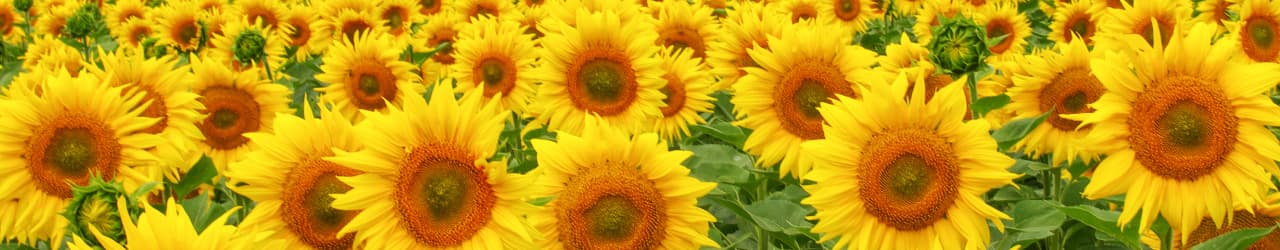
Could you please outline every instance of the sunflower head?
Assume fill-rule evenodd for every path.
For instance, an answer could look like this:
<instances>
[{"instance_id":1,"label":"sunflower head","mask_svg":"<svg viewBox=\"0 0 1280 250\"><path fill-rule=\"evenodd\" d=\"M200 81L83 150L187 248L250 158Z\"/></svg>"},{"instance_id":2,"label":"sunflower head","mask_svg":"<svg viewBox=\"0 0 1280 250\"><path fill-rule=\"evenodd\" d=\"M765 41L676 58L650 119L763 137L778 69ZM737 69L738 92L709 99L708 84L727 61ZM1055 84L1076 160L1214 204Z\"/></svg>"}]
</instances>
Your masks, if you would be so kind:
<instances>
[{"instance_id":1,"label":"sunflower head","mask_svg":"<svg viewBox=\"0 0 1280 250\"><path fill-rule=\"evenodd\" d=\"M32 7L34 0L17 0L13 1L13 6L20 11L26 12L27 11Z\"/></svg>"},{"instance_id":2,"label":"sunflower head","mask_svg":"<svg viewBox=\"0 0 1280 250\"><path fill-rule=\"evenodd\" d=\"M937 64L941 70L949 74L956 75L975 71L981 67L990 53L985 28L977 24L971 19L959 15L953 18L941 17L941 25L933 29L934 36L927 46L930 52L930 59Z\"/></svg>"},{"instance_id":3,"label":"sunflower head","mask_svg":"<svg viewBox=\"0 0 1280 250\"><path fill-rule=\"evenodd\" d=\"M76 38L86 37L103 26L103 19L96 4L85 4L74 12L66 21L66 27L62 30L64 34Z\"/></svg>"},{"instance_id":4,"label":"sunflower head","mask_svg":"<svg viewBox=\"0 0 1280 250\"><path fill-rule=\"evenodd\" d=\"M235 36L235 37L232 49L234 54L234 59L244 64L250 64L263 61L266 54L264 50L266 46L266 39L260 30L252 29L247 29Z\"/></svg>"},{"instance_id":5,"label":"sunflower head","mask_svg":"<svg viewBox=\"0 0 1280 250\"><path fill-rule=\"evenodd\" d=\"M71 234L88 239L91 244L102 245L90 234L90 228L95 229L101 235L112 239L118 242L125 240L125 234L121 222L121 216L130 216L138 214L142 211L136 205L136 201L129 197L124 188L119 182L107 182L94 175L90 180L88 185L72 187L73 197L62 214L69 222L67 229ZM115 206L118 200L124 200L127 205L128 210L117 210ZM119 214L126 211L130 214Z\"/></svg>"}]
</instances>

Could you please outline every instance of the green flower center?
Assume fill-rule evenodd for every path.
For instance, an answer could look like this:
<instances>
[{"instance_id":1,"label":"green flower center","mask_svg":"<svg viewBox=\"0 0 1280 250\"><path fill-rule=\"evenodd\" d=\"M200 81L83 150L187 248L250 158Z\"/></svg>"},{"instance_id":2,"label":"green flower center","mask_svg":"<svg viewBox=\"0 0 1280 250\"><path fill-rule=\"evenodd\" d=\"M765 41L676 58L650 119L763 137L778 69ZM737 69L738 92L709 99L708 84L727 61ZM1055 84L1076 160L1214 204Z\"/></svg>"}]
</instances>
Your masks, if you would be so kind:
<instances>
[{"instance_id":1,"label":"green flower center","mask_svg":"<svg viewBox=\"0 0 1280 250\"><path fill-rule=\"evenodd\" d=\"M593 235L608 239L620 239L630 236L639 213L634 206L624 198L619 196L608 196L598 199L594 206L587 209L585 214L588 219L590 230Z\"/></svg>"},{"instance_id":2,"label":"green flower center","mask_svg":"<svg viewBox=\"0 0 1280 250\"><path fill-rule=\"evenodd\" d=\"M1081 18L1071 23L1070 30L1076 34L1083 37L1089 34L1088 32L1089 26L1089 20L1086 18ZM1068 38L1070 37L1070 34L1067 34Z\"/></svg>"},{"instance_id":3,"label":"green flower center","mask_svg":"<svg viewBox=\"0 0 1280 250\"><path fill-rule=\"evenodd\" d=\"M621 96L623 83L623 77L620 71L620 66L615 62L608 60L597 59L585 63L581 68L579 75L580 80L589 97L595 101L602 102L612 102L616 100Z\"/></svg>"},{"instance_id":4,"label":"green flower center","mask_svg":"<svg viewBox=\"0 0 1280 250\"><path fill-rule=\"evenodd\" d=\"M928 186L932 177L934 169L928 166L925 160L913 154L907 154L902 156L888 166L882 180L889 188L890 193L897 198L904 201L915 201L919 199Z\"/></svg>"},{"instance_id":5,"label":"green flower center","mask_svg":"<svg viewBox=\"0 0 1280 250\"><path fill-rule=\"evenodd\" d=\"M842 12L849 12L854 10L854 4L852 0L840 0L840 7Z\"/></svg>"},{"instance_id":6,"label":"green flower center","mask_svg":"<svg viewBox=\"0 0 1280 250\"><path fill-rule=\"evenodd\" d=\"M810 79L804 79L793 98L796 104L798 104L800 112L809 118L820 118L821 116L817 108L828 99L831 94L826 90L820 82Z\"/></svg>"},{"instance_id":7,"label":"green flower center","mask_svg":"<svg viewBox=\"0 0 1280 250\"><path fill-rule=\"evenodd\" d=\"M380 93L380 84L378 80L375 76L368 74L364 74L359 77L359 87L360 91L367 95L374 95Z\"/></svg>"},{"instance_id":8,"label":"green flower center","mask_svg":"<svg viewBox=\"0 0 1280 250\"><path fill-rule=\"evenodd\" d=\"M97 193L84 201L76 212L77 219L83 231L86 235L91 235L88 230L91 226L104 235L118 240L122 235L123 237L121 219L115 206L115 198L106 195L102 193Z\"/></svg>"},{"instance_id":9,"label":"green flower center","mask_svg":"<svg viewBox=\"0 0 1280 250\"><path fill-rule=\"evenodd\" d=\"M504 79L504 68L501 62L497 60L493 59L487 59L481 63L481 71L483 80L486 86L491 87L499 85Z\"/></svg>"},{"instance_id":10,"label":"green flower center","mask_svg":"<svg viewBox=\"0 0 1280 250\"><path fill-rule=\"evenodd\" d=\"M398 10L399 9L389 9L387 13L383 16L387 21L387 26L393 28L401 27L403 22L402 20L403 18Z\"/></svg>"},{"instance_id":11,"label":"green flower center","mask_svg":"<svg viewBox=\"0 0 1280 250\"><path fill-rule=\"evenodd\" d=\"M239 114L233 110L229 109L218 109L220 110L214 111L212 120L213 124L216 128L222 129L226 129L231 127L235 125L239 118Z\"/></svg>"},{"instance_id":12,"label":"green flower center","mask_svg":"<svg viewBox=\"0 0 1280 250\"><path fill-rule=\"evenodd\" d=\"M463 173L452 170L442 170L442 172L436 173L425 177L421 192L425 201L428 205L428 209L434 218L451 218L462 210L465 200L468 188L468 182L469 178Z\"/></svg>"},{"instance_id":13,"label":"green flower center","mask_svg":"<svg viewBox=\"0 0 1280 250\"><path fill-rule=\"evenodd\" d=\"M323 175L316 179L313 187L306 196L305 203L313 222L321 223L323 227L330 228L334 228L342 226L348 212L335 209L331 205L335 199L330 195L344 193L351 189L351 187L339 181L335 175Z\"/></svg>"},{"instance_id":14,"label":"green flower center","mask_svg":"<svg viewBox=\"0 0 1280 250\"><path fill-rule=\"evenodd\" d=\"M81 128L61 128L56 131L52 142L49 147L49 152L45 154L45 162L51 164L59 171L65 174L74 175L83 175L90 167L94 165L97 159L97 155L94 151L93 145L94 139L89 130Z\"/></svg>"},{"instance_id":15,"label":"green flower center","mask_svg":"<svg viewBox=\"0 0 1280 250\"><path fill-rule=\"evenodd\" d=\"M261 62L265 56L266 39L260 32L253 30L243 32L237 37L233 48L236 59L243 63Z\"/></svg>"},{"instance_id":16,"label":"green flower center","mask_svg":"<svg viewBox=\"0 0 1280 250\"><path fill-rule=\"evenodd\" d=\"M1246 29L1249 35L1251 36L1253 44L1264 49L1270 47L1275 35L1272 25L1269 21L1263 20L1252 20L1246 24Z\"/></svg>"},{"instance_id":17,"label":"green flower center","mask_svg":"<svg viewBox=\"0 0 1280 250\"><path fill-rule=\"evenodd\" d=\"M1208 132L1207 123L1204 119L1207 112L1204 107L1188 102L1183 102L1175 105L1159 118L1157 123L1160 129L1164 133L1166 140L1176 146L1184 148L1194 148L1204 144Z\"/></svg>"}]
</instances>

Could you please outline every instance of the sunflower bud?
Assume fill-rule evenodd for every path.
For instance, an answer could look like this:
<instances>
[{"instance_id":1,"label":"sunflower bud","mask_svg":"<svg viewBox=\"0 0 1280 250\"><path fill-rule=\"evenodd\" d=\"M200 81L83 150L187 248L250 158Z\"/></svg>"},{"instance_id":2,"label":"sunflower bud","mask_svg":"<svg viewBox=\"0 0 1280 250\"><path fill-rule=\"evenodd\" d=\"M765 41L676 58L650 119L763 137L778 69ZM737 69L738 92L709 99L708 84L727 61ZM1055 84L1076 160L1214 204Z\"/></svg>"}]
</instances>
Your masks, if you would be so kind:
<instances>
[{"instance_id":1,"label":"sunflower bud","mask_svg":"<svg viewBox=\"0 0 1280 250\"><path fill-rule=\"evenodd\" d=\"M26 12L31 8L33 4L33 0L14 0L13 5L17 10L21 11Z\"/></svg>"},{"instance_id":2,"label":"sunflower bud","mask_svg":"<svg viewBox=\"0 0 1280 250\"><path fill-rule=\"evenodd\" d=\"M247 65L256 62L260 62L264 60L265 56L266 39L260 31L254 30L246 30L238 35L234 41L233 48L235 59L241 63Z\"/></svg>"},{"instance_id":3,"label":"sunflower bud","mask_svg":"<svg viewBox=\"0 0 1280 250\"><path fill-rule=\"evenodd\" d=\"M121 222L121 216L128 216L140 214L141 210L125 191L122 185L118 182L107 183L95 175L90 180L88 185L72 187L73 197L62 214L70 222L67 227L68 232L83 239L88 243L95 245L101 245L90 230L90 228L96 229L101 235L119 242L124 240L125 236ZM129 214L121 215L116 203L123 198Z\"/></svg>"},{"instance_id":4,"label":"sunflower bud","mask_svg":"<svg viewBox=\"0 0 1280 250\"><path fill-rule=\"evenodd\" d=\"M934 38L926 45L930 52L930 59L939 66L940 70L953 76L976 71L983 65L986 57L990 54L984 28L978 25L971 19L959 15L952 18L940 17L940 25L933 28Z\"/></svg>"},{"instance_id":5,"label":"sunflower bud","mask_svg":"<svg viewBox=\"0 0 1280 250\"><path fill-rule=\"evenodd\" d=\"M86 4L86 6L79 9L68 18L66 28L63 30L64 34L74 38L82 38L88 36L102 26L101 16L98 12L96 5L90 4Z\"/></svg>"}]
</instances>

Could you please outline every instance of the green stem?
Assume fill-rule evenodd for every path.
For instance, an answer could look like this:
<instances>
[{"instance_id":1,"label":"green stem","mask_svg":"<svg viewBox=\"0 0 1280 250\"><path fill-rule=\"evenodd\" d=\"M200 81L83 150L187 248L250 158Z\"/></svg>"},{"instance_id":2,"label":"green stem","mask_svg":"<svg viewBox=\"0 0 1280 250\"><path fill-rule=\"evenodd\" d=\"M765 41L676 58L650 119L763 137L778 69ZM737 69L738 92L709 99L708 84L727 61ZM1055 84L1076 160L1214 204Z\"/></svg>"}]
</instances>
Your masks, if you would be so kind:
<instances>
[{"instance_id":1,"label":"green stem","mask_svg":"<svg viewBox=\"0 0 1280 250\"><path fill-rule=\"evenodd\" d=\"M757 173L757 176L760 177L758 187L753 202L765 200L769 193L769 183L772 178L763 174ZM757 234L758 243L757 245L759 250L768 250L771 241L768 234L756 224L755 230Z\"/></svg>"},{"instance_id":2,"label":"green stem","mask_svg":"<svg viewBox=\"0 0 1280 250\"><path fill-rule=\"evenodd\" d=\"M977 88L977 76L976 72L969 72L967 78L966 85L967 83L967 90L969 97L969 103L965 104L969 106L974 120L981 118L981 116L976 111L972 111L972 107L971 103L978 101Z\"/></svg>"},{"instance_id":3,"label":"green stem","mask_svg":"<svg viewBox=\"0 0 1280 250\"><path fill-rule=\"evenodd\" d=\"M269 63L269 60L268 60L265 55L262 60L267 76L270 81L274 83L275 79L272 72L272 68Z\"/></svg>"}]
</instances>

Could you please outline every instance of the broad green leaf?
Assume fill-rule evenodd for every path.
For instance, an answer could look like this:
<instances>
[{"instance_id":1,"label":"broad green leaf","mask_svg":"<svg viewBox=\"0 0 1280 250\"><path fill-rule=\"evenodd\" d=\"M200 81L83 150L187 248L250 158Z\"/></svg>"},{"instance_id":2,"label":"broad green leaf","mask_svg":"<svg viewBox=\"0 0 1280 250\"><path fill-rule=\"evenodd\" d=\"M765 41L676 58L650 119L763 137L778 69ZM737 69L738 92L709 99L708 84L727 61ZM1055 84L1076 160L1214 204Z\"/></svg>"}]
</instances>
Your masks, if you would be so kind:
<instances>
[{"instance_id":1,"label":"broad green leaf","mask_svg":"<svg viewBox=\"0 0 1280 250\"><path fill-rule=\"evenodd\" d=\"M685 149L692 151L695 154L683 163L691 169L690 175L704 181L731 184L740 184L748 182L750 175L749 169L753 166L750 157L734 148L726 145L716 144L692 145Z\"/></svg>"},{"instance_id":2,"label":"broad green leaf","mask_svg":"<svg viewBox=\"0 0 1280 250\"><path fill-rule=\"evenodd\" d=\"M1016 159L1015 165L1009 168L1010 172L1021 174L1026 174L1037 173L1041 171L1052 169L1052 166L1040 162L1021 159Z\"/></svg>"},{"instance_id":3,"label":"broad green leaf","mask_svg":"<svg viewBox=\"0 0 1280 250\"><path fill-rule=\"evenodd\" d=\"M1193 247L1192 250L1242 250L1247 248L1261 238L1271 233L1275 228L1275 226L1263 228L1247 228L1235 230L1215 237Z\"/></svg>"},{"instance_id":4,"label":"broad green leaf","mask_svg":"<svg viewBox=\"0 0 1280 250\"><path fill-rule=\"evenodd\" d=\"M998 130L993 133L992 137L996 139L1000 150L1004 151L1014 145L1021 140L1043 122L1051 112L1050 111L1035 117L1026 118L1014 120L1007 123Z\"/></svg>"},{"instance_id":5,"label":"broad green leaf","mask_svg":"<svg viewBox=\"0 0 1280 250\"><path fill-rule=\"evenodd\" d=\"M980 98L971 105L973 112L977 117L981 117L985 116L988 112L1002 108L1008 104L1011 100L1009 96L1005 94L995 96L985 97Z\"/></svg>"},{"instance_id":6,"label":"broad green leaf","mask_svg":"<svg viewBox=\"0 0 1280 250\"><path fill-rule=\"evenodd\" d=\"M749 133L742 128L731 124L730 122L724 121L717 121L710 124L702 125L696 125L690 127L691 132L698 132L710 135L715 138L728 143L741 149Z\"/></svg>"},{"instance_id":7,"label":"broad green leaf","mask_svg":"<svg viewBox=\"0 0 1280 250\"><path fill-rule=\"evenodd\" d=\"M1041 200L1024 200L1016 203L1009 214L1013 219L1013 223L1008 225L1008 229L1016 230L1026 232L1051 231L1060 227L1066 220L1066 216L1055 208L1062 206L1055 201Z\"/></svg>"},{"instance_id":8,"label":"broad green leaf","mask_svg":"<svg viewBox=\"0 0 1280 250\"><path fill-rule=\"evenodd\" d=\"M758 201L745 207L746 211L749 212L753 219L761 229L771 232L780 232L789 235L798 235L806 233L814 225L803 218L809 212L799 204L793 202L781 200L765 200Z\"/></svg>"},{"instance_id":9,"label":"broad green leaf","mask_svg":"<svg viewBox=\"0 0 1280 250\"><path fill-rule=\"evenodd\" d=\"M200 184L207 183L211 183L212 178L217 175L217 170L210 157L203 156L187 173L180 181L180 182L173 186L176 197L186 197L186 195L197 188Z\"/></svg>"},{"instance_id":10,"label":"broad green leaf","mask_svg":"<svg viewBox=\"0 0 1280 250\"><path fill-rule=\"evenodd\" d=\"M0 243L0 250L37 250L38 248L13 242L3 242L5 243Z\"/></svg>"},{"instance_id":11,"label":"broad green leaf","mask_svg":"<svg viewBox=\"0 0 1280 250\"><path fill-rule=\"evenodd\" d=\"M1137 229L1137 223L1129 223L1125 229L1121 229L1117 223L1120 212L1103 210L1092 206L1078 205L1079 206L1060 207L1059 210L1071 218L1087 225L1100 232L1119 240L1126 245L1132 248L1139 248L1140 244L1139 237L1139 233Z\"/></svg>"}]
</instances>

